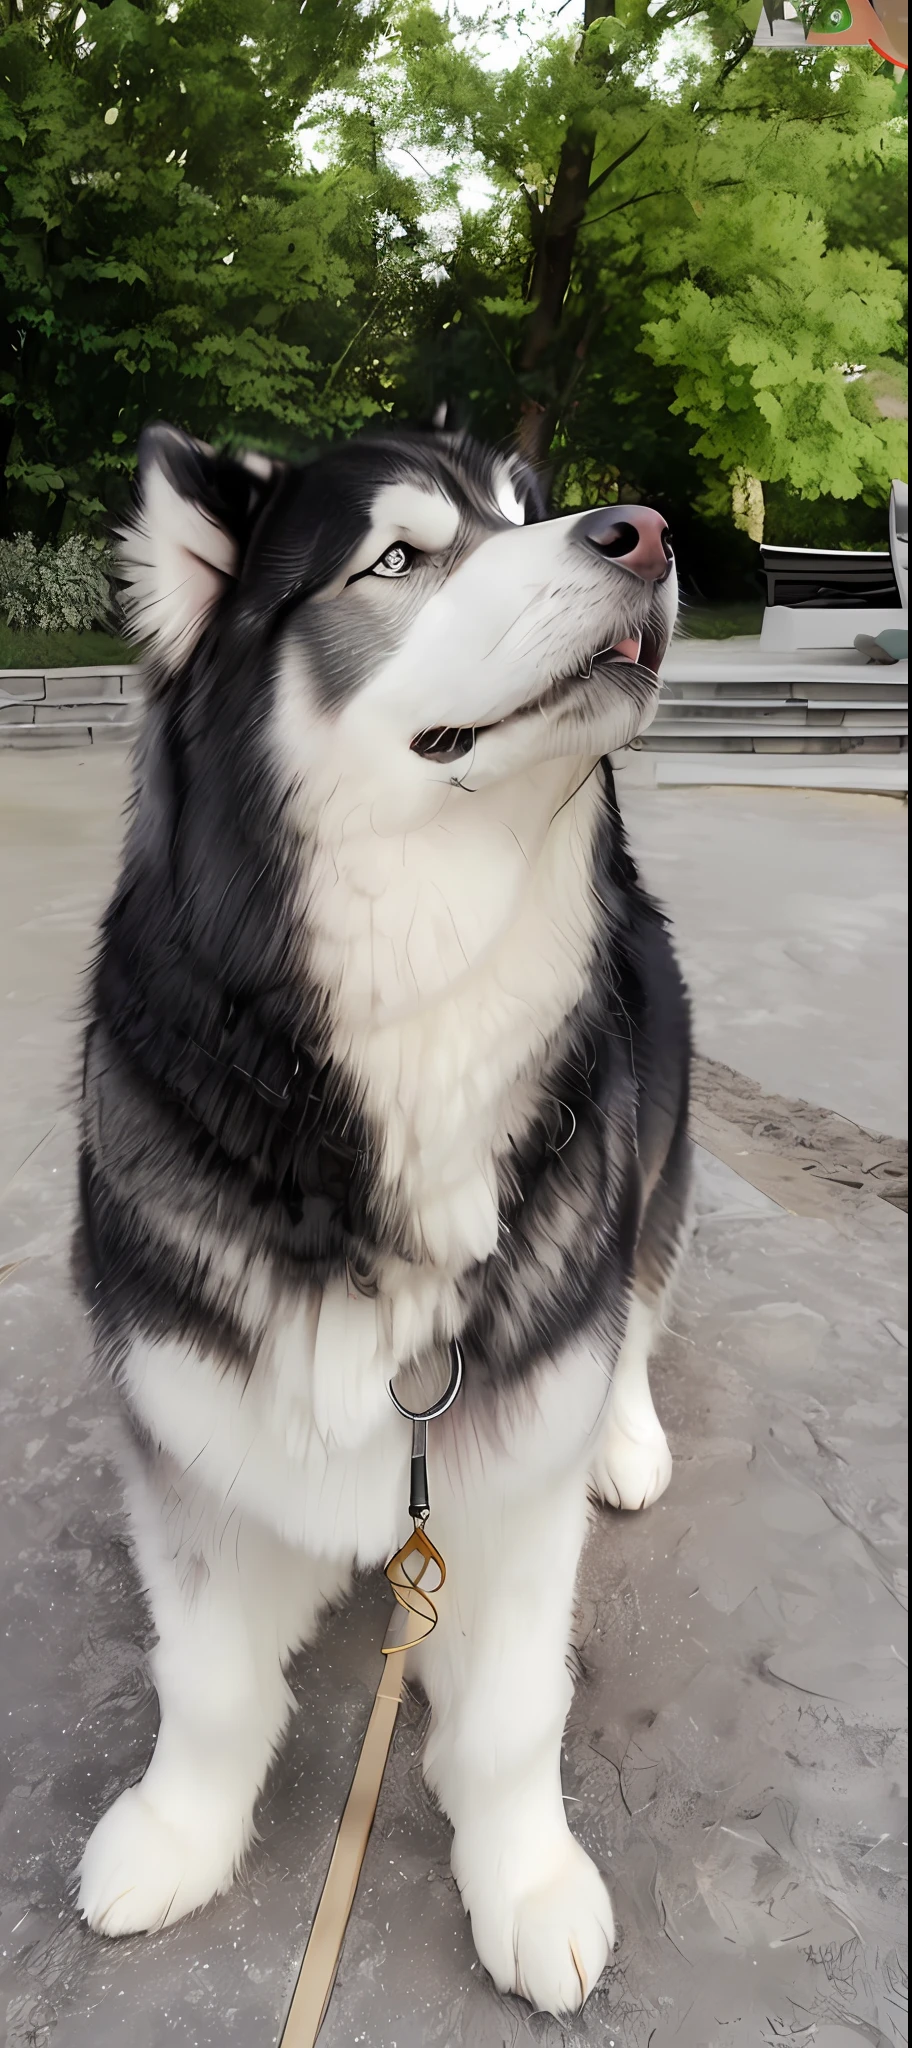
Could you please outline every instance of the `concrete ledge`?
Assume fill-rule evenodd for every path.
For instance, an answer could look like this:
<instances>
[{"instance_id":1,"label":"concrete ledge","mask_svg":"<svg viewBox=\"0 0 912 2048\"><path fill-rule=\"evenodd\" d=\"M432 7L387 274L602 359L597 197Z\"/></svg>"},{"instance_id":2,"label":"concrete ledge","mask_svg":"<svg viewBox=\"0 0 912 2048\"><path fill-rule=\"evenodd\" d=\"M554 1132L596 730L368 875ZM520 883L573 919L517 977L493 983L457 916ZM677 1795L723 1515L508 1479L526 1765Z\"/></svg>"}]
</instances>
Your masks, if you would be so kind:
<instances>
[{"instance_id":1,"label":"concrete ledge","mask_svg":"<svg viewBox=\"0 0 912 2048\"><path fill-rule=\"evenodd\" d=\"M853 648L856 635L865 634L875 638L884 630L908 629L908 612L899 607L839 608L777 605L766 608L762 618L760 639L764 650L788 653L802 648L817 649L823 646Z\"/></svg>"},{"instance_id":2,"label":"concrete ledge","mask_svg":"<svg viewBox=\"0 0 912 2048\"><path fill-rule=\"evenodd\" d=\"M772 649L757 636L735 636L725 640L674 639L661 666L664 683L672 692L689 683L704 686L713 682L757 688L797 686L803 694L815 684L848 684L877 692L885 682L908 689L908 661L886 667L868 663L853 646L813 647L781 650Z\"/></svg>"},{"instance_id":3,"label":"concrete ledge","mask_svg":"<svg viewBox=\"0 0 912 2048\"><path fill-rule=\"evenodd\" d=\"M77 702L45 702L34 707L35 724L40 726L52 723L77 723L126 725L135 726L138 722L136 708L129 700L124 699L96 701L93 697Z\"/></svg>"},{"instance_id":4,"label":"concrete ledge","mask_svg":"<svg viewBox=\"0 0 912 2048\"><path fill-rule=\"evenodd\" d=\"M139 728L144 692L138 666L101 664L90 667L78 667L0 671L0 748L90 745L108 736L126 740Z\"/></svg>"},{"instance_id":5,"label":"concrete ledge","mask_svg":"<svg viewBox=\"0 0 912 2048\"><path fill-rule=\"evenodd\" d=\"M657 751L648 757L653 773L636 775L633 781L661 787L707 785L809 789L906 797L908 793L908 757L900 754L885 764L883 757L856 752L850 756L828 754L761 757L755 754L678 756Z\"/></svg>"},{"instance_id":6,"label":"concrete ledge","mask_svg":"<svg viewBox=\"0 0 912 2048\"><path fill-rule=\"evenodd\" d=\"M882 756L905 752L908 736L899 728L898 716L890 725L861 720L853 724L842 722L777 723L755 719L711 719L693 720L659 717L644 736L643 745L649 750L681 752L706 751L708 741L715 744L708 750L725 754L741 752L760 754L800 755L824 753L836 757L859 751Z\"/></svg>"},{"instance_id":7,"label":"concrete ledge","mask_svg":"<svg viewBox=\"0 0 912 2048\"><path fill-rule=\"evenodd\" d=\"M85 725L73 725L69 726L57 724L41 727L32 724L0 727L0 752L10 750L43 749L89 747L92 743L91 730Z\"/></svg>"},{"instance_id":8,"label":"concrete ledge","mask_svg":"<svg viewBox=\"0 0 912 2048\"><path fill-rule=\"evenodd\" d=\"M88 697L96 700L122 696L136 699L142 696L141 670L138 664L90 665L40 669L18 668L0 671L0 701L23 698L32 700L73 701Z\"/></svg>"},{"instance_id":9,"label":"concrete ledge","mask_svg":"<svg viewBox=\"0 0 912 2048\"><path fill-rule=\"evenodd\" d=\"M0 726L0 751L72 748L88 748L99 745L128 747L137 729L129 723L90 722L84 712L79 718L70 723L56 722L40 725L31 723L26 725Z\"/></svg>"},{"instance_id":10,"label":"concrete ledge","mask_svg":"<svg viewBox=\"0 0 912 2048\"><path fill-rule=\"evenodd\" d=\"M45 679L44 672L22 672L0 671L0 707L11 704L41 701L45 698Z\"/></svg>"},{"instance_id":11,"label":"concrete ledge","mask_svg":"<svg viewBox=\"0 0 912 2048\"><path fill-rule=\"evenodd\" d=\"M46 671L46 701L54 703L70 703L88 701L107 701L137 696L135 684L131 687L130 673L119 669L98 669Z\"/></svg>"}]
</instances>

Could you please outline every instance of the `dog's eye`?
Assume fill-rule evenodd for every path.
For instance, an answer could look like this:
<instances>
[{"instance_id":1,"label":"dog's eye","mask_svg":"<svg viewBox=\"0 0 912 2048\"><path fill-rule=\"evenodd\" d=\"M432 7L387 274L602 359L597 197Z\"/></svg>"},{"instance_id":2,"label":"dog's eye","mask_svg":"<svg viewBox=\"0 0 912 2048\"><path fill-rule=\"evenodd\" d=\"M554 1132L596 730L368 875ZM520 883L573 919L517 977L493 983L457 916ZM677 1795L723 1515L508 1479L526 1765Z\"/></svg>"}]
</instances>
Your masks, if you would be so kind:
<instances>
[{"instance_id":1,"label":"dog's eye","mask_svg":"<svg viewBox=\"0 0 912 2048\"><path fill-rule=\"evenodd\" d=\"M378 577L397 578L407 574L415 559L416 551L405 543L397 543L388 548L373 566L370 573Z\"/></svg>"}]
</instances>

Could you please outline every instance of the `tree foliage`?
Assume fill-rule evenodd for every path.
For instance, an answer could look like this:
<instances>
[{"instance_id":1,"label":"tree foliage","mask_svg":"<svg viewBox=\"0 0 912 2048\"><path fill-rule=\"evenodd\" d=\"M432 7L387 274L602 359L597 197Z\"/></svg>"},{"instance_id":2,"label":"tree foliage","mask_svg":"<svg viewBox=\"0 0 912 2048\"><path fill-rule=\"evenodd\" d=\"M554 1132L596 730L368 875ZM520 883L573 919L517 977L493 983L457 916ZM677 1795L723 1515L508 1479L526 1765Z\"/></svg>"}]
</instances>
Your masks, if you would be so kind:
<instances>
[{"instance_id":1,"label":"tree foliage","mask_svg":"<svg viewBox=\"0 0 912 2048\"><path fill-rule=\"evenodd\" d=\"M412 189L382 167L302 172L295 129L312 94L344 81L368 50L378 25L371 11L345 0L201 0L85 0L26 0L2 36L3 288L2 409L8 525L31 499L84 521L116 498L144 420L164 413L208 436L234 430L271 444L284 435L358 425L375 404L339 366L360 320L363 277L378 266L384 214L399 206L412 229Z\"/></svg>"},{"instance_id":2,"label":"tree foliage","mask_svg":"<svg viewBox=\"0 0 912 2048\"><path fill-rule=\"evenodd\" d=\"M670 499L676 524L730 523L752 479L788 521L788 506L825 499L879 508L905 461L903 425L879 412L871 378L901 378L904 342L904 131L892 78L870 53L839 50L773 59L751 50L743 10L725 0L587 1L585 34L548 38L499 74L458 43L433 8L415 6L391 57L384 112L455 163L470 153L485 169L498 196L484 213L464 214L440 247L448 325L431 321L423 339L428 382L468 389L496 432L511 407L529 447L555 464L558 489L568 505L611 491ZM454 172L437 177L439 197L453 196Z\"/></svg>"},{"instance_id":3,"label":"tree foliage","mask_svg":"<svg viewBox=\"0 0 912 2048\"><path fill-rule=\"evenodd\" d=\"M502 61L492 54L496 17L473 27L437 0L214 0L22 0L0 42L7 193L0 212L7 335L1 370L8 529L43 502L49 531L116 503L141 421L161 411L209 437L239 432L277 449L353 427L377 413L420 416L446 395L486 434L520 443L549 469L564 504L649 495L669 507L677 530L706 569L743 526L795 539L812 506L836 539L878 538L889 480L904 461L899 399L902 378L904 117L891 74L871 52L836 49L769 57L750 49L754 0L578 0L545 30L513 6Z\"/></svg>"}]
</instances>

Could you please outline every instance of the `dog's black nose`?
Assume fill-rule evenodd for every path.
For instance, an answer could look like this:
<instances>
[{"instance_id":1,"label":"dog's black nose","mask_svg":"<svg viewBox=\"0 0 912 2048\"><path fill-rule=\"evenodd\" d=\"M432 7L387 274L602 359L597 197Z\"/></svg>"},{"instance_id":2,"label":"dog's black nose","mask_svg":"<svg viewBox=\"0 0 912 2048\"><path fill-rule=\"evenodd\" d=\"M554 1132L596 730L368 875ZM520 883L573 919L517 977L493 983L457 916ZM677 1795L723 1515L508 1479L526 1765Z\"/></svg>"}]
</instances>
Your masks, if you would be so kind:
<instances>
[{"instance_id":1,"label":"dog's black nose","mask_svg":"<svg viewBox=\"0 0 912 2048\"><path fill-rule=\"evenodd\" d=\"M650 508L621 504L584 515L578 522L574 534L594 545L601 553L644 580L658 580L667 576L672 558L669 529L663 515Z\"/></svg>"}]
</instances>

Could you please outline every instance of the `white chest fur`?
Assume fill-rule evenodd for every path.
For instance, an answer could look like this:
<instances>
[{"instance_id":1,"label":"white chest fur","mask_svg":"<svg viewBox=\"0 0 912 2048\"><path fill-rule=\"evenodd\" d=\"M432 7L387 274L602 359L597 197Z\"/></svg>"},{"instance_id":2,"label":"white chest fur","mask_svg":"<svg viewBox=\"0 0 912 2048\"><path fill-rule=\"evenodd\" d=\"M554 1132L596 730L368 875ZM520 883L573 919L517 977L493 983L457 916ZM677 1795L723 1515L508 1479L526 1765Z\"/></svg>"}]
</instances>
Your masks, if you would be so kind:
<instances>
[{"instance_id":1,"label":"white chest fur","mask_svg":"<svg viewBox=\"0 0 912 2048\"><path fill-rule=\"evenodd\" d=\"M398 1261L384 1274L383 1291L390 1302L392 1351L400 1360L428 1335L435 1310L445 1318L450 1282L497 1245L497 1159L528 1122L536 1061L584 988L590 961L596 905L591 880L591 845L601 790L579 762L560 761L473 797L459 790L436 795L435 815L418 830L383 837L370 817L361 830L340 786L324 809L307 898L308 946L318 977L329 995L333 1057L350 1073L381 1149L379 1174L409 1231L414 1268Z\"/></svg>"}]
</instances>

